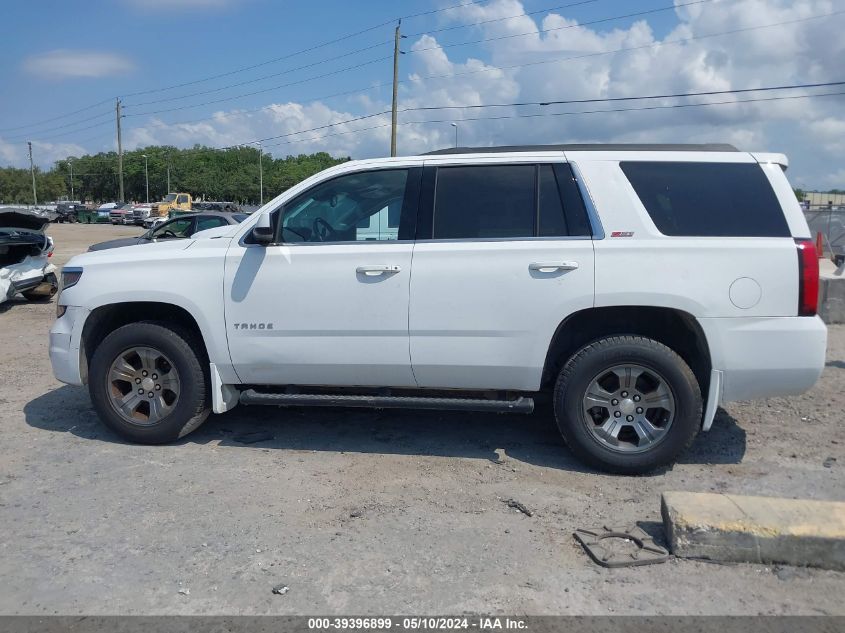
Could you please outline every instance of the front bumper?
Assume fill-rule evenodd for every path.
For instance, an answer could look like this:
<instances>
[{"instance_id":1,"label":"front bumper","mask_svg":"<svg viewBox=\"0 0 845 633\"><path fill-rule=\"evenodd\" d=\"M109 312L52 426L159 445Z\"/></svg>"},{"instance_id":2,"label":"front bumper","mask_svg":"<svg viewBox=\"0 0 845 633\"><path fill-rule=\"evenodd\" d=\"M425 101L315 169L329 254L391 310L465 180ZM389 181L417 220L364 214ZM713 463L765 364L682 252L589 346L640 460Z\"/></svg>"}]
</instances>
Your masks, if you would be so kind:
<instances>
[{"instance_id":1,"label":"front bumper","mask_svg":"<svg viewBox=\"0 0 845 633\"><path fill-rule=\"evenodd\" d=\"M703 318L699 320L708 342L713 369L723 372L723 384L719 402L759 399L778 396L795 395L805 392L815 384L824 369L827 337L827 329L822 320L817 317L725 318Z\"/></svg>"},{"instance_id":2,"label":"front bumper","mask_svg":"<svg viewBox=\"0 0 845 633\"><path fill-rule=\"evenodd\" d=\"M49 353L54 376L60 381L71 385L82 386L87 378L83 375L81 351L82 330L90 311L81 307L68 306L63 316L57 319L50 330L49 339Z\"/></svg>"}]
</instances>

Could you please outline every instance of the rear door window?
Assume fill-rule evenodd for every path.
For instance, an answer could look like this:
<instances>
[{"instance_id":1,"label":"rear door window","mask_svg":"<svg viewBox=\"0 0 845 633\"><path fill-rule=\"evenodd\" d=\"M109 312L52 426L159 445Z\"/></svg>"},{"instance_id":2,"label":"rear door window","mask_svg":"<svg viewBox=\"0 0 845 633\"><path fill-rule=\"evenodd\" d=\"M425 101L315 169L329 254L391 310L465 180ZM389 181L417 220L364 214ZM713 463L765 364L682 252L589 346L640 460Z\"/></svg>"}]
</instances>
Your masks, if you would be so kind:
<instances>
[{"instance_id":1,"label":"rear door window","mask_svg":"<svg viewBox=\"0 0 845 633\"><path fill-rule=\"evenodd\" d=\"M483 165L426 168L428 184L423 184L423 208L433 208L433 216L422 217L418 229L418 239L514 239L536 237L589 237L591 233L585 207L569 164L563 163L547 164Z\"/></svg>"},{"instance_id":2,"label":"rear door window","mask_svg":"<svg viewBox=\"0 0 845 633\"><path fill-rule=\"evenodd\" d=\"M433 225L433 239L464 239L532 237L534 233L536 203L535 192L535 165L518 165L464 166L439 168L437 173Z\"/></svg>"},{"instance_id":3,"label":"rear door window","mask_svg":"<svg viewBox=\"0 0 845 633\"><path fill-rule=\"evenodd\" d=\"M790 237L790 231L779 202L762 168L757 163L715 163L622 161L620 166L661 234L672 236L749 237Z\"/></svg>"}]
</instances>

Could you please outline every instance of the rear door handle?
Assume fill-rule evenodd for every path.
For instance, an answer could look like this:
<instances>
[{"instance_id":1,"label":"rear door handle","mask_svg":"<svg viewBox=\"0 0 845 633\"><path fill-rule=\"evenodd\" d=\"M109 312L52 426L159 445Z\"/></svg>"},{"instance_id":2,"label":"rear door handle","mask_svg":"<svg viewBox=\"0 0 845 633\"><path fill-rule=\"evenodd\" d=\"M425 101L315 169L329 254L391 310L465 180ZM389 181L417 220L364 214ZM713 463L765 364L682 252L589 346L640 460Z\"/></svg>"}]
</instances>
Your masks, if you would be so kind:
<instances>
[{"instance_id":1,"label":"rear door handle","mask_svg":"<svg viewBox=\"0 0 845 633\"><path fill-rule=\"evenodd\" d=\"M548 262L532 263L528 266L530 271L545 272L554 272L560 270L574 270L579 268L578 262L572 261L566 261L562 262Z\"/></svg>"},{"instance_id":2,"label":"rear door handle","mask_svg":"<svg viewBox=\"0 0 845 633\"><path fill-rule=\"evenodd\" d=\"M374 276L397 273L401 271L401 267L397 265L364 265L356 267L356 273L368 276Z\"/></svg>"}]
</instances>

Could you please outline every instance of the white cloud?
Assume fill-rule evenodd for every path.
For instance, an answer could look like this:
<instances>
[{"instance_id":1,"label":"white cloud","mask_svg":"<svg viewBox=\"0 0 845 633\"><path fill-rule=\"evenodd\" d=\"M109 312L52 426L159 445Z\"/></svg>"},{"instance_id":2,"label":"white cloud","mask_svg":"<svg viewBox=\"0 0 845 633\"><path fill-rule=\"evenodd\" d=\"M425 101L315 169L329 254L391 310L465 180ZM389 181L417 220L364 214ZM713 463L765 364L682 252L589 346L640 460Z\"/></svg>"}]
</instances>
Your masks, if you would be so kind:
<instances>
[{"instance_id":1,"label":"white cloud","mask_svg":"<svg viewBox=\"0 0 845 633\"><path fill-rule=\"evenodd\" d=\"M96 78L126 73L134 70L134 65L128 58L115 53L95 51L77 51L65 49L57 49L28 57L24 60L22 66L25 71L36 76L47 79L80 78Z\"/></svg>"}]
</instances>

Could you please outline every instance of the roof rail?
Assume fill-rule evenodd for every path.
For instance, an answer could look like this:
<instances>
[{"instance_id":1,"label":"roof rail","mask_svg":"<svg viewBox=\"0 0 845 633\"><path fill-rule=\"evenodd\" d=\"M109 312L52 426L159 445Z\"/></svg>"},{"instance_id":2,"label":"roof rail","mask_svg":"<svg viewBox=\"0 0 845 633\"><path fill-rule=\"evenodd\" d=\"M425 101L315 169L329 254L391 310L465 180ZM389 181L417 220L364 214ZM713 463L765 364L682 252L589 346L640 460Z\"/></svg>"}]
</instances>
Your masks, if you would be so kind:
<instances>
[{"instance_id":1,"label":"roof rail","mask_svg":"<svg viewBox=\"0 0 845 633\"><path fill-rule=\"evenodd\" d=\"M676 151L723 152L737 152L739 151L734 145L714 143L710 144L568 144L546 145L527 145L476 147L461 147L447 148L428 152L421 155L440 155L486 153L506 153L555 151Z\"/></svg>"}]
</instances>

